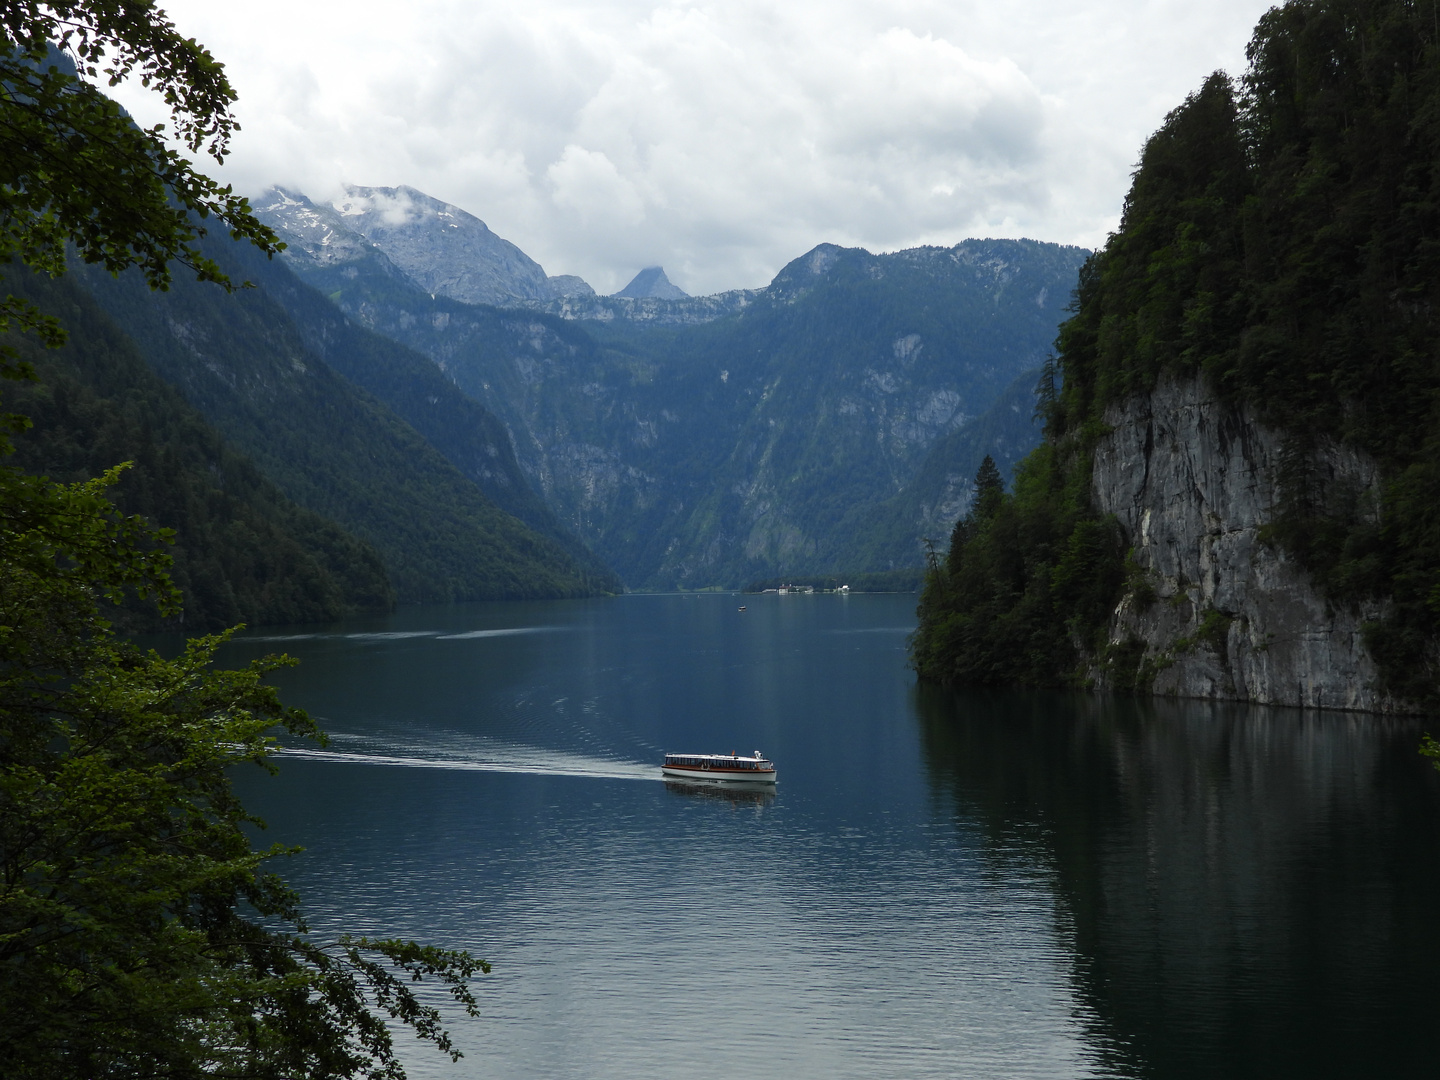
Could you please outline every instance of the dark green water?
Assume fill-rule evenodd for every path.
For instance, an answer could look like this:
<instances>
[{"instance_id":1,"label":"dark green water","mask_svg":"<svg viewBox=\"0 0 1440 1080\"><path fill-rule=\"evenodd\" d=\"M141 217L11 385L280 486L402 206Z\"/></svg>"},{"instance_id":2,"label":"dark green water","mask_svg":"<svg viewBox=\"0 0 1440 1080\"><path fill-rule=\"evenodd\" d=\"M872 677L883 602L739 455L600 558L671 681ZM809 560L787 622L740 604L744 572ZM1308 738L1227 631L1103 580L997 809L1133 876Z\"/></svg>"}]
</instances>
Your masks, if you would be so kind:
<instances>
[{"instance_id":1,"label":"dark green water","mask_svg":"<svg viewBox=\"0 0 1440 1080\"><path fill-rule=\"evenodd\" d=\"M282 648L304 662L280 680L288 700L310 709L336 737L327 755L284 758L280 778L242 777L242 791L271 823L270 836L308 848L286 868L317 928L406 935L470 949L496 965L480 986L484 1018L453 1023L466 1058L457 1065L421 1047L406 1055L412 1077L619 1077L1433 1077L1440 1073L1432 1025L1440 1014L1440 777L1416 756L1417 724L1351 715L1034 694L953 695L918 686L904 665L914 597L626 597L608 601L411 608L387 619L250 637L227 650L230 661ZM662 752L758 750L777 761L781 781L774 795L696 791L658 781Z\"/></svg>"}]
</instances>

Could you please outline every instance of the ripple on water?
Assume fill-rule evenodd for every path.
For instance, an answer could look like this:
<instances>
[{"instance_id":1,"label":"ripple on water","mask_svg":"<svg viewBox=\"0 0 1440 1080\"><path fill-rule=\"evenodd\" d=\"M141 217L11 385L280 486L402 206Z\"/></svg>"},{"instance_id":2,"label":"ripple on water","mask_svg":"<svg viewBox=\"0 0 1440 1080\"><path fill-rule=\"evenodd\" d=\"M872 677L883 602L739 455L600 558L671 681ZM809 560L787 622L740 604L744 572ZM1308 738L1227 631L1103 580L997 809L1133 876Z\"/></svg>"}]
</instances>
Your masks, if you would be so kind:
<instances>
[{"instance_id":1,"label":"ripple on water","mask_svg":"<svg viewBox=\"0 0 1440 1080\"><path fill-rule=\"evenodd\" d=\"M593 1080L731 1076L939 1078L1206 1077L1301 1080L1320 1075L1431 1077L1438 955L1431 929L1440 894L1435 780L1413 752L1419 734L1375 721L1041 695L925 696L903 664L913 596L786 605L755 597L737 618L730 599L640 597L605 602L412 609L316 641L293 636L302 665L283 673L286 694L340 733L327 751L288 751L279 780L255 804L277 840L310 848L289 866L315 929L411 936L476 951L496 966L479 984L482 1018L452 1024L466 1058L457 1065L404 1039L399 1047L415 1080ZM756 795L655 783L660 750L762 745L781 769L779 790Z\"/></svg>"}]
</instances>

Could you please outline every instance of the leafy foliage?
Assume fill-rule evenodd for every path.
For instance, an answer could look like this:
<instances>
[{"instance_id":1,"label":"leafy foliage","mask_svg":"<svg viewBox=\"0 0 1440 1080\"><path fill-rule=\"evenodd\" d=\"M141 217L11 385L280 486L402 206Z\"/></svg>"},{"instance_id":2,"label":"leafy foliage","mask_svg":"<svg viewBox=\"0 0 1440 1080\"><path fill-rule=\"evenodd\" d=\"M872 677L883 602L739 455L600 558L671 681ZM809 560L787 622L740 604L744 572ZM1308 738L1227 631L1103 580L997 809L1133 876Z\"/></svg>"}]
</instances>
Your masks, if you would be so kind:
<instances>
[{"instance_id":1,"label":"leafy foliage","mask_svg":"<svg viewBox=\"0 0 1440 1080\"><path fill-rule=\"evenodd\" d=\"M304 713L281 705L263 677L287 660L272 657L239 671L212 671L210 661L224 635L192 640L174 660L142 652L116 636L99 613L97 597L118 604L130 589L148 593L172 614L179 601L149 527L139 518L118 516L105 496L120 470L81 484L59 485L0 466L0 1014L0 1056L9 1078L106 1077L399 1077L390 1032L371 1006L452 1051L435 1010L415 999L409 978L432 975L448 986L463 1009L476 1009L467 980L486 966L465 954L405 942L342 938L327 944L308 937L294 897L263 864L281 850L253 851L244 829L254 822L232 793L226 770L245 763L265 764L276 724L295 735L319 736Z\"/></svg>"},{"instance_id":2,"label":"leafy foliage","mask_svg":"<svg viewBox=\"0 0 1440 1080\"><path fill-rule=\"evenodd\" d=\"M183 145L223 160L235 123L228 110L235 97L220 65L197 42L184 38L152 3L20 3L4 5L0 47L0 269L16 261L43 275L60 276L71 253L112 273L133 265L152 288L169 287L173 262L189 267L199 279L231 288L229 277L198 248L205 218L216 217L230 235L272 253L281 247L271 231L251 216L246 201L199 173L162 139L163 125L142 130L92 83L103 76L112 85L132 76L164 96ZM287 505L243 462L162 394L131 361L127 371L113 333L97 329L89 311L86 342L65 356L41 362L34 346L22 350L19 336L0 337L0 371L29 377L40 364L52 381L20 395L20 404L41 416L41 427L22 442L20 460L33 469L76 477L91 475L123 458L142 459L116 491L121 502L180 526L176 569L192 627L214 629L243 618L258 621L320 617L389 605L393 597L373 553L330 524ZM48 306L57 289L30 272L6 270L7 295L0 303L0 331L33 331L42 345L60 346L67 332ZM205 478L207 465L225 471L229 493ZM139 628L155 618L135 607L127 624ZM31 422L9 413L5 429L15 433Z\"/></svg>"},{"instance_id":3,"label":"leafy foliage","mask_svg":"<svg viewBox=\"0 0 1440 1080\"><path fill-rule=\"evenodd\" d=\"M1368 642L1392 693L1440 707L1440 372L1440 40L1431 8L1401 0L1294 0L1262 16L1248 50L1250 68L1238 84L1217 72L1147 141L1118 232L1082 269L1073 318L1062 326L1058 343L1064 385L1047 407L1048 433L1057 448L1075 447L1074 469L1088 471L1083 448L1109 403L1150 389L1162 375L1200 374L1233 402L1248 404L1291 439L1283 503L1267 534L1305 564L1336 604L1371 596L1389 599L1389 615L1367 629ZM1382 470L1381 515L1365 514L1356 494L1329 486L1313 452L1330 438L1372 454Z\"/></svg>"},{"instance_id":4,"label":"leafy foliage","mask_svg":"<svg viewBox=\"0 0 1440 1080\"><path fill-rule=\"evenodd\" d=\"M190 641L177 659L142 652L116 635L100 608L153 597L163 617L179 613L181 596L166 573L172 558L158 549L172 535L117 512L106 496L126 467L68 486L26 473L0 463L0 1017L0 1058L7 1078L39 1078L401 1077L386 1016L455 1055L435 1009L417 1000L410 982L433 976L470 1012L476 1008L468 980L487 966L466 954L402 941L309 937L293 895L263 865L271 852L254 852L244 828L255 825L232 792L227 771L246 762L265 765L276 725L299 736L319 736L304 713L283 707L263 678L286 660L272 657L238 671L213 671L209 664L224 635ZM274 238L228 190L199 175L152 130L142 131L82 78L137 76L163 93L187 145L223 159L233 96L218 64L195 42L182 38L151 2L19 2L0 7L0 260L58 276L70 248L113 273L134 265L148 286L165 288L175 259L205 280L229 285L225 275L193 244L202 233L192 216L217 215L233 235L274 250ZM95 389L111 371L60 374L30 398L61 420L100 428ZM10 295L0 305L0 331L31 331L47 347L62 344L65 330L31 298ZM187 425L142 390L118 417L121 441L131 420ZM0 377L34 379L14 340L0 341ZM8 456L27 419L8 413L0 426L0 459ZM154 479L179 479L203 499L209 492L182 466L165 466ZM74 438L52 430L49 449L80 457ZM70 47L81 70L54 49Z\"/></svg>"},{"instance_id":5,"label":"leafy foliage","mask_svg":"<svg viewBox=\"0 0 1440 1080\"><path fill-rule=\"evenodd\" d=\"M1440 742L1427 733L1422 739L1421 754L1431 760L1437 770L1440 770Z\"/></svg>"},{"instance_id":6,"label":"leafy foliage","mask_svg":"<svg viewBox=\"0 0 1440 1080\"><path fill-rule=\"evenodd\" d=\"M103 78L112 86L132 77L161 94L171 111L176 134L186 147L223 161L236 123L229 110L236 97L220 63L192 39L184 38L153 2L100 3L89 0L15 0L0 11L0 249L0 262L16 257L34 269L58 275L65 270L67 245L86 263L98 263L111 272L138 265L151 287L164 288L170 283L172 261L189 267L199 278L229 286L229 279L195 246L204 229L196 219L216 218L235 239L244 239L272 252L282 248L272 231L251 216L247 201L198 171L163 139L164 124L142 130L91 81ZM44 322L37 309L11 309L18 328L35 329Z\"/></svg>"}]
</instances>

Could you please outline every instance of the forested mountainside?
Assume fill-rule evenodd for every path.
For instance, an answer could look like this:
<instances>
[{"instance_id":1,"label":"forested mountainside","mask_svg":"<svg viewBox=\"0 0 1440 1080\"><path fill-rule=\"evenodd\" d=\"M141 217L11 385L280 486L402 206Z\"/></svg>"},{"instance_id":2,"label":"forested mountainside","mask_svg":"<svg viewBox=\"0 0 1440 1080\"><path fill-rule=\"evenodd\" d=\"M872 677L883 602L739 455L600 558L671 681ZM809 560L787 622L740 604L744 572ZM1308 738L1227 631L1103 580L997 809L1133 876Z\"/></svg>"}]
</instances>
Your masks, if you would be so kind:
<instances>
[{"instance_id":1,"label":"forested mountainside","mask_svg":"<svg viewBox=\"0 0 1440 1080\"><path fill-rule=\"evenodd\" d=\"M602 591L617 591L623 587L618 577L561 523L526 477L516 458L508 429L490 411L460 390L430 358L357 324L311 287L299 280L282 261L268 259L252 248L238 245L227 249L228 265L285 309L305 344L345 378L379 399L409 425L500 508L561 546L573 558L587 579Z\"/></svg>"},{"instance_id":2,"label":"forested mountainside","mask_svg":"<svg viewBox=\"0 0 1440 1080\"><path fill-rule=\"evenodd\" d=\"M395 601L382 562L372 546L288 499L152 370L129 339L72 279L53 280L13 266L0 270L0 293L24 297L61 320L69 339L61 350L44 349L34 338L15 338L14 344L36 372L37 381L7 385L6 408L29 417L32 427L14 438L13 465L65 483L91 478L122 462L132 463L110 494L120 510L174 530L172 578L183 595L183 627L191 632L213 631L242 622L252 625L336 619L350 614L388 611ZM153 607L138 602L115 616L129 632L161 628Z\"/></svg>"},{"instance_id":3,"label":"forested mountainside","mask_svg":"<svg viewBox=\"0 0 1440 1080\"><path fill-rule=\"evenodd\" d=\"M694 327L657 328L612 321L591 331L613 356L640 366L626 372L612 361L613 401L634 411L609 419L610 449L674 500L639 538L650 546L640 553L657 583L740 583L771 574L889 569L904 555L876 556L860 565L841 563L856 526L868 528L878 505L905 489L936 442L986 411L1017 376L1045 356L1083 251L1029 242L971 241L952 249L920 249L885 256L824 245L783 269L761 297L737 316ZM911 526L909 565L920 564L923 525ZM636 506L647 493L636 484Z\"/></svg>"},{"instance_id":4,"label":"forested mountainside","mask_svg":"<svg viewBox=\"0 0 1440 1080\"><path fill-rule=\"evenodd\" d=\"M293 246L287 256L295 270L356 320L433 358L457 385L500 417L512 433L518 459L560 517L633 587L735 586L774 574L886 568L903 556L876 549L872 566L835 566L834 559L853 554L845 523L903 492L935 442L988 410L1018 375L1044 360L1085 251L1029 241L978 241L880 256L824 245L786 267L767 289L748 294L743 305L716 305L713 298L625 300L630 304L694 308L686 318L573 322L534 310L498 309L432 296L396 271L381 250L319 242L331 233L289 232L284 214L266 214ZM911 565L920 564L923 527L917 521L908 542Z\"/></svg>"},{"instance_id":5,"label":"forested mountainside","mask_svg":"<svg viewBox=\"0 0 1440 1080\"><path fill-rule=\"evenodd\" d=\"M1171 114L1145 147L1118 233L1081 271L1077 311L1058 338L1063 387L1048 402L1047 441L1020 468L1015 493L959 524L946 566L927 586L915 663L927 677L979 683L1087 681L1134 689L1364 708L1440 707L1440 306L1440 39L1432 12L1399 0L1298 0L1268 12L1256 27L1243 79L1214 75Z\"/></svg>"},{"instance_id":6,"label":"forested mountainside","mask_svg":"<svg viewBox=\"0 0 1440 1080\"><path fill-rule=\"evenodd\" d=\"M504 511L383 402L346 379L306 344L305 336L281 304L260 288L228 294L216 287L178 278L168 293L152 293L133 272L114 279L102 271L82 266L71 273L135 342L151 366L293 501L334 521L375 547L401 602L590 595L606 588L559 545ZM227 240L211 240L205 252L241 280L244 268L234 262L239 247Z\"/></svg>"}]
</instances>

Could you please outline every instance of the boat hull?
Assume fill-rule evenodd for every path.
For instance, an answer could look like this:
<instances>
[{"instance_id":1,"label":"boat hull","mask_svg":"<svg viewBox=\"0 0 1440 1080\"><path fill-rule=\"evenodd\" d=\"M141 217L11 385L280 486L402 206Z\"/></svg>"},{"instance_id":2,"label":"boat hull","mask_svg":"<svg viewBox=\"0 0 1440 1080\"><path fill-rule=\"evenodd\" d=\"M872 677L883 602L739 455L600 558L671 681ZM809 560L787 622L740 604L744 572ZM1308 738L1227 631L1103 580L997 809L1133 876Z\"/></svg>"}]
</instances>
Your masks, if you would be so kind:
<instances>
[{"instance_id":1,"label":"boat hull","mask_svg":"<svg viewBox=\"0 0 1440 1080\"><path fill-rule=\"evenodd\" d=\"M777 770L750 770L669 765L662 765L662 775L667 778L697 783L720 784L774 785L777 781Z\"/></svg>"}]
</instances>

